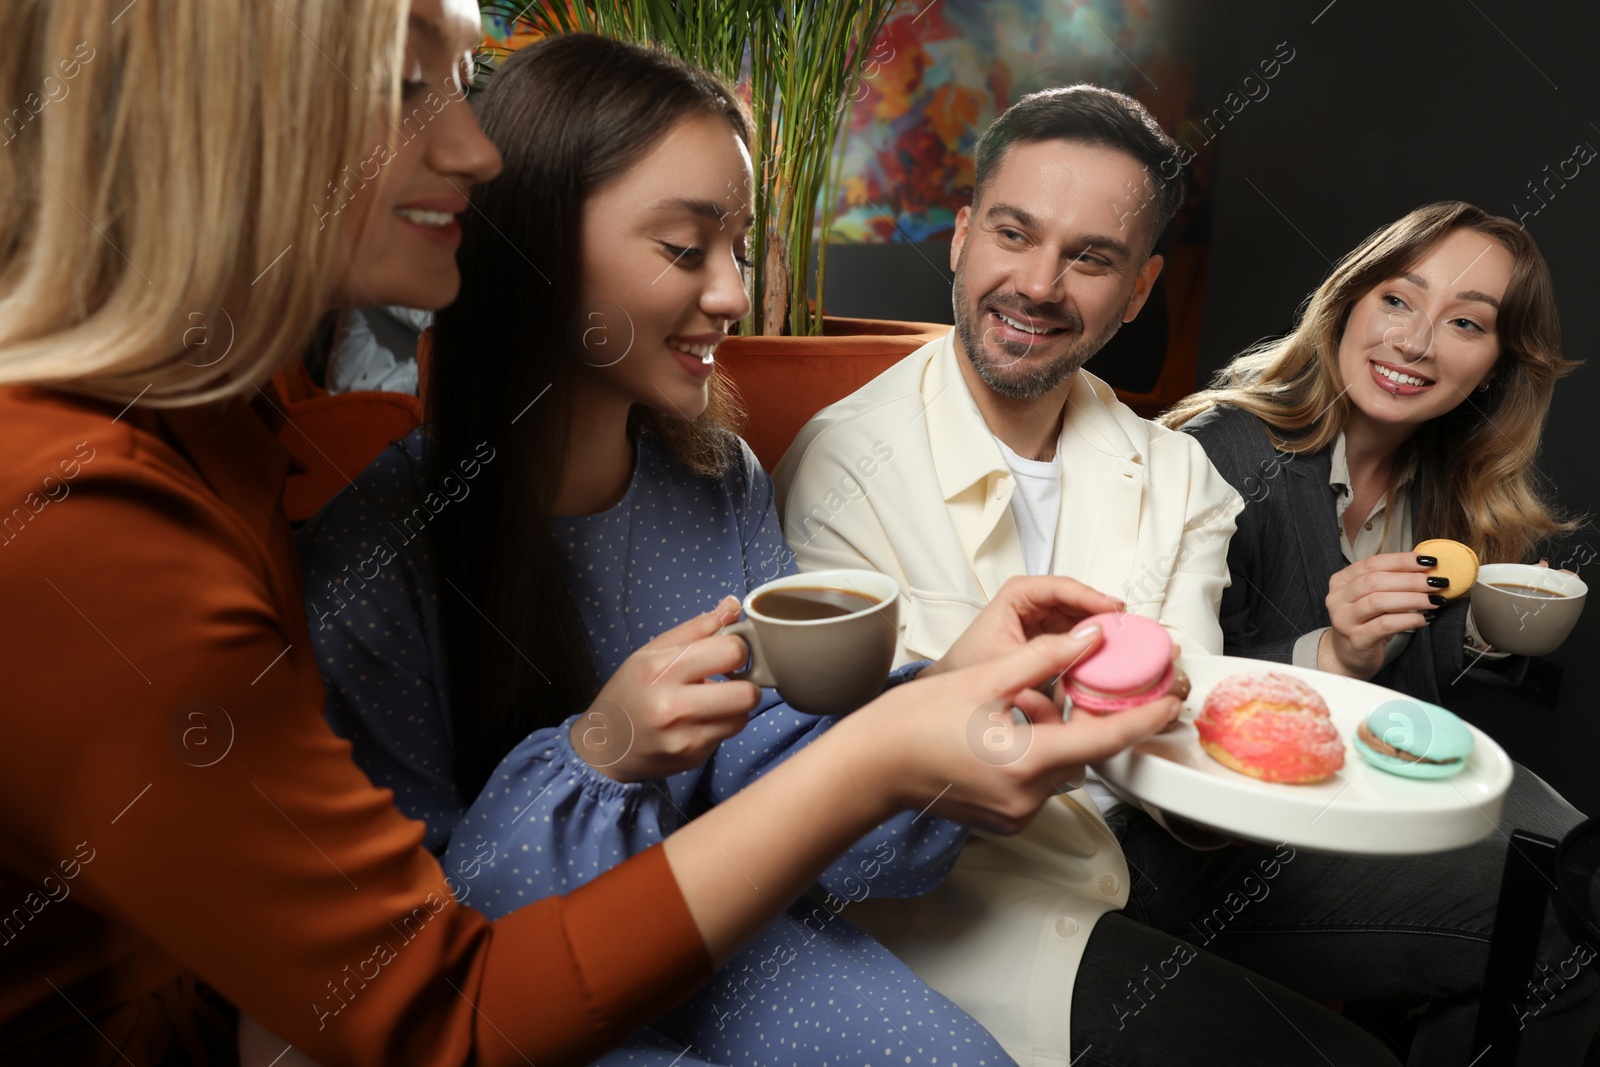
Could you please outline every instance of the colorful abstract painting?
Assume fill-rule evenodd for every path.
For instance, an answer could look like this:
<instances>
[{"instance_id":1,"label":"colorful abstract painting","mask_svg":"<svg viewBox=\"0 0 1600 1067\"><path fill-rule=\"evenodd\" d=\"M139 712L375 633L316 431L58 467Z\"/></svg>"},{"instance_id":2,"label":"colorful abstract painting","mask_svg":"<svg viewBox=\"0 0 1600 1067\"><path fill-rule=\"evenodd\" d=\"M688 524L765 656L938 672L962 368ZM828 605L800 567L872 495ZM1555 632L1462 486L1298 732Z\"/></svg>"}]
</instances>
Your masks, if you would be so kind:
<instances>
[{"instance_id":1,"label":"colorful abstract painting","mask_svg":"<svg viewBox=\"0 0 1600 1067\"><path fill-rule=\"evenodd\" d=\"M1186 56L1195 55L1179 0L920 0L897 8L864 66L847 141L833 239L837 241L918 241L948 235L973 183L973 153L979 134L1000 112L1028 92L1087 80L1137 96L1169 130L1187 118L1195 96L1196 73Z\"/></svg>"},{"instance_id":2,"label":"colorful abstract painting","mask_svg":"<svg viewBox=\"0 0 1600 1067\"><path fill-rule=\"evenodd\" d=\"M831 240L843 242L917 241L948 236L973 184L973 152L981 130L1026 92L1088 80L1138 97L1167 129L1175 131L1196 117L1195 5L1176 0L902 0L864 60L846 138ZM482 57L492 64L537 38L527 23L486 11ZM1208 182L1209 156L1203 150L1187 169L1193 206Z\"/></svg>"}]
</instances>

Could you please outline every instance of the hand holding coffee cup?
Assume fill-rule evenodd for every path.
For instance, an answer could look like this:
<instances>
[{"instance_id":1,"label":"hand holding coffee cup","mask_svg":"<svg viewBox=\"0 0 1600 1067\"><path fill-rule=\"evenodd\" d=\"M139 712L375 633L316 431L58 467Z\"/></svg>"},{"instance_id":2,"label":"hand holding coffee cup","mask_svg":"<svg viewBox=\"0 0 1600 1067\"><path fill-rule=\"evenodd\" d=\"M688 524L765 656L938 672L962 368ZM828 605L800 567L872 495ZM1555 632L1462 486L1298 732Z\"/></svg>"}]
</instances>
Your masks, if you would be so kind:
<instances>
[{"instance_id":1,"label":"hand holding coffee cup","mask_svg":"<svg viewBox=\"0 0 1600 1067\"><path fill-rule=\"evenodd\" d=\"M722 629L721 634L741 637L750 651L748 667L727 672L726 677L775 688L794 709L813 715L839 715L854 711L880 694L887 680L897 648L900 599L899 583L887 575L865 570L831 570L792 575L762 585L744 599L745 619Z\"/></svg>"},{"instance_id":2,"label":"hand holding coffee cup","mask_svg":"<svg viewBox=\"0 0 1600 1067\"><path fill-rule=\"evenodd\" d=\"M1559 647L1573 629L1582 610L1588 587L1574 574L1545 567L1519 564L1490 564L1482 567L1472 593L1472 617L1480 635L1496 650L1529 656L1546 655Z\"/></svg>"},{"instance_id":3,"label":"hand holding coffee cup","mask_svg":"<svg viewBox=\"0 0 1600 1067\"><path fill-rule=\"evenodd\" d=\"M713 681L746 662L744 644L718 633L726 622L737 617L738 603L731 595L710 610L665 631L631 654L608 679L591 706L574 720L568 734L575 752L599 772L621 783L664 778L702 765L722 741L742 730L760 699L759 689L747 683Z\"/></svg>"}]
</instances>

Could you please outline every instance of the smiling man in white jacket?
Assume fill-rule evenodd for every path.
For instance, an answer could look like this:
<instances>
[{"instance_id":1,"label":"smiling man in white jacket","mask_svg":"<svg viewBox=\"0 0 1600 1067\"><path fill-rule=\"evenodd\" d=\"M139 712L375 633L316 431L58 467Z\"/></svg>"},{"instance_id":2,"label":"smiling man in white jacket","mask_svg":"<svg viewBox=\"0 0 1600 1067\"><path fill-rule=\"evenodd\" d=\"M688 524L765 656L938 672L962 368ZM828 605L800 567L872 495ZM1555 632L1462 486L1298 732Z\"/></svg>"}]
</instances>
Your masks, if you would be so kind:
<instances>
[{"instance_id":1,"label":"smiling man in white jacket","mask_svg":"<svg viewBox=\"0 0 1600 1067\"><path fill-rule=\"evenodd\" d=\"M1243 502L1192 439L1139 418L1081 365L1142 308L1163 263L1151 250L1182 199L1173 143L1135 100L1090 85L1027 96L985 133L978 149L975 203L959 212L952 249L956 327L806 424L775 473L786 534L803 570L864 566L896 577L905 598L899 661L940 657L1009 576L1045 573L1073 577L1161 623L1189 653L1221 653L1218 605L1228 578L1226 548ZM1285 989L1138 922L1099 923L1129 902L1130 868L1103 816L1124 802L1091 775L1014 840L974 835L946 884L925 898L855 904L849 916L895 950L920 976L978 1018L1023 1065L1125 1062L1135 1049L1153 1062L1188 1062L1195 1034L1142 1010L1157 991L1136 979L1182 969L1191 977L1158 992L1168 1009L1225 1003L1238 1021L1263 1021L1264 1036L1230 1033L1207 1062L1272 1062L1272 1044L1288 1019L1340 1062L1391 1062L1366 1034Z\"/></svg>"}]
</instances>

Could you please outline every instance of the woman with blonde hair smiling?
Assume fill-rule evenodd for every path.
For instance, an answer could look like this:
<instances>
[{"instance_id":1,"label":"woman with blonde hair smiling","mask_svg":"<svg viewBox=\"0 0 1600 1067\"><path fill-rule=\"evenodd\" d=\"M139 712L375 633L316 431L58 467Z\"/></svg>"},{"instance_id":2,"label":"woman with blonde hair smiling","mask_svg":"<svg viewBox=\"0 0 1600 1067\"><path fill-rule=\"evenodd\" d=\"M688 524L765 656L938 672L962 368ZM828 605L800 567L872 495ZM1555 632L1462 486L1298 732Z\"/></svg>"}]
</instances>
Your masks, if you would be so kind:
<instances>
[{"instance_id":1,"label":"woman with blonde hair smiling","mask_svg":"<svg viewBox=\"0 0 1600 1067\"><path fill-rule=\"evenodd\" d=\"M1486 562L1529 562L1541 540L1568 528L1538 491L1534 460L1555 381L1568 371L1549 271L1527 231L1464 202L1428 204L1379 229L1339 261L1307 301L1295 331L1237 357L1212 388L1183 400L1164 419L1196 437L1219 472L1247 499L1227 551L1231 582L1220 605L1225 652L1369 679L1436 705L1458 685L1500 685L1524 663L1483 648L1473 630L1468 599L1447 600L1448 579L1427 574L1435 560L1413 549L1423 538L1448 538L1468 544ZM1351 1000L1411 995L1431 998L1410 1051L1411 1064L1467 1062L1483 1050L1468 1049L1510 829L1560 837L1583 817L1534 774L1517 766L1498 832L1465 849L1405 858L1316 856L1275 886L1276 909L1257 909L1252 918L1273 934L1300 923L1289 975L1263 970L1302 992ZM1596 1028L1600 979L1585 969L1521 1019L1520 1063L1579 1064ZM1220 859L1178 857L1182 868L1155 864L1161 832L1138 815L1119 835L1130 858L1161 884L1195 878ZM1577 951L1552 909L1541 931L1540 959L1562 961ZM1315 909L1313 892L1325 901L1368 898L1381 902L1363 924ZM1256 930L1233 930L1210 947L1225 954L1251 953ZM1387 923L1383 967L1361 953ZM1349 932L1343 939L1317 936L1335 928Z\"/></svg>"},{"instance_id":2,"label":"woman with blonde hair smiling","mask_svg":"<svg viewBox=\"0 0 1600 1067\"><path fill-rule=\"evenodd\" d=\"M1375 233L1344 258L1310 297L1294 332L1235 358L1214 387L1182 400L1163 420L1199 438L1214 464L1248 501L1228 556L1233 582L1223 599L1222 620L1228 653L1280 660L1380 681L1434 703L1463 675L1486 682L1494 657L1474 635L1468 599L1447 600L1429 561L1408 551L1423 538L1448 538L1468 544L1484 563L1531 561L1541 540L1574 527L1555 515L1539 491L1535 458L1555 381L1575 366L1561 355L1560 328L1549 271L1525 229L1460 201L1421 207Z\"/></svg>"},{"instance_id":3,"label":"woman with blonde hair smiling","mask_svg":"<svg viewBox=\"0 0 1600 1067\"><path fill-rule=\"evenodd\" d=\"M565 897L551 897L491 921L454 901L451 884L387 792L373 787L329 728L280 490L295 453L316 448L284 427L269 377L301 354L320 316L339 305L445 306L460 285L454 255L469 188L496 175L501 161L460 99L479 25L471 0L81 0L0 5L0 100L22 99L87 41L72 92L35 117L0 154L0 512L1 653L7 687L0 766L0 1059L7 1063L232 1062L236 1013L248 1014L322 1064L585 1062L671 1008L784 909L842 851L896 811L929 809L997 829L1018 828L1079 764L1111 753L1169 721L1177 706L1165 701L1111 721L1065 723L1033 688L1091 646L1096 636L1044 633L1027 603L1071 606L1072 583L1023 588L973 635L974 667L897 687L692 824ZM1040 721L1029 754L1007 768L975 760L965 739L973 709L995 698L1015 702ZM667 659L717 626L708 611L639 653Z\"/></svg>"}]
</instances>

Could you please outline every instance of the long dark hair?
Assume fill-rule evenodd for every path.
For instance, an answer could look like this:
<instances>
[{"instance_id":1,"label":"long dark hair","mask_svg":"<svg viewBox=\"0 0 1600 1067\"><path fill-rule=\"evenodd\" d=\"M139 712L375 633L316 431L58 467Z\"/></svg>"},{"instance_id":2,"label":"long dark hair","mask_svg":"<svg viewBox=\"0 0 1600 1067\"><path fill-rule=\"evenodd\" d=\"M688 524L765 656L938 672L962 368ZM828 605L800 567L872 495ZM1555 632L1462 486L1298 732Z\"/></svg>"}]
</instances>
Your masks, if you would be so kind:
<instances>
[{"instance_id":1,"label":"long dark hair","mask_svg":"<svg viewBox=\"0 0 1600 1067\"><path fill-rule=\"evenodd\" d=\"M574 377L578 369L582 210L590 193L628 169L680 120L699 114L722 115L748 144L748 118L731 90L714 76L654 50L573 33L536 42L507 59L474 103L481 125L505 157L502 175L473 192L473 209L463 217L461 298L437 317L426 398L427 484L436 485L485 441L496 451L465 499L443 510L431 524L454 739L456 787L465 800L476 796L501 758L532 730L556 725L591 702L600 685L584 628L568 593L549 523L566 458ZM728 461L737 406L731 386L718 374L711 379L711 404L696 420L670 419L636 408L630 429L656 432L679 463L699 475L718 475Z\"/></svg>"}]
</instances>

